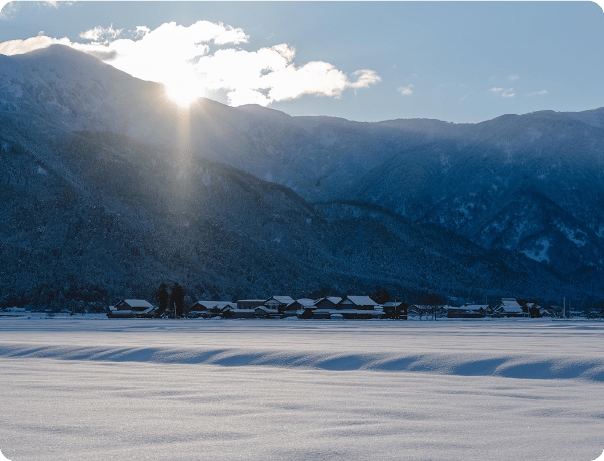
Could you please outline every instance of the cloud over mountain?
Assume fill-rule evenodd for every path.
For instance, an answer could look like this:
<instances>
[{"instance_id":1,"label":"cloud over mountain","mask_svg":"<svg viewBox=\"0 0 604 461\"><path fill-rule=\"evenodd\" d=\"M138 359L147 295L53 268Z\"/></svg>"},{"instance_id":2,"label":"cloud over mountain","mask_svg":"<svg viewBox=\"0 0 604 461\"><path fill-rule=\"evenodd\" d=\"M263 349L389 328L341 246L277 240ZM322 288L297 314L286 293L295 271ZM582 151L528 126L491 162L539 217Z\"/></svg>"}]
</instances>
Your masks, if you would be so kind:
<instances>
[{"instance_id":1,"label":"cloud over mountain","mask_svg":"<svg viewBox=\"0 0 604 461\"><path fill-rule=\"evenodd\" d=\"M363 69L353 72L351 79L331 63L320 61L312 61L301 65L294 62L297 50L285 43L252 51L245 50L237 46L248 42L249 37L242 29L206 21L199 21L187 27L172 22L164 24L153 30L141 25L134 31L115 30L112 25L108 28L96 27L80 34L88 43L73 42L66 38L57 39L43 35L23 40L16 40L0 43L0 54L12 55L25 53L54 44L63 44L95 56L111 65L140 79L162 83L170 87L178 86L195 96L204 96L211 92L224 92L230 105L237 106L251 103L267 106L274 102L295 99L305 95L339 97L348 87L355 90L368 87L382 80L374 70ZM226 48L212 50L212 44Z\"/></svg>"}]
</instances>

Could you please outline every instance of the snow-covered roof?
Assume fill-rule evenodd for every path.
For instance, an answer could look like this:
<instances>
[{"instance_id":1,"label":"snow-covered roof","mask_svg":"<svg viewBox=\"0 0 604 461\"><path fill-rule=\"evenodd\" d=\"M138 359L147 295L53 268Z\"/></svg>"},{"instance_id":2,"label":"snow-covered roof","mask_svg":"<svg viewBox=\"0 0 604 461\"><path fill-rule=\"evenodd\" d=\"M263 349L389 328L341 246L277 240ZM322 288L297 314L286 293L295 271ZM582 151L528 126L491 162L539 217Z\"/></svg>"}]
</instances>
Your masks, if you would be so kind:
<instances>
[{"instance_id":1,"label":"snow-covered roof","mask_svg":"<svg viewBox=\"0 0 604 461\"><path fill-rule=\"evenodd\" d=\"M279 303L288 305L294 302L293 298L292 298L289 296L272 296L272 297L266 300L266 302L271 301L269 300L273 299L279 302Z\"/></svg>"},{"instance_id":2,"label":"snow-covered roof","mask_svg":"<svg viewBox=\"0 0 604 461\"><path fill-rule=\"evenodd\" d=\"M215 303L215 307L219 307L217 308L222 309L229 307L230 308L236 308L237 306L237 304L232 302L220 301L216 302Z\"/></svg>"},{"instance_id":3,"label":"snow-covered roof","mask_svg":"<svg viewBox=\"0 0 604 461\"><path fill-rule=\"evenodd\" d=\"M311 307L315 304L315 300L314 300L307 298L302 298L297 300L296 301L301 305L307 307Z\"/></svg>"},{"instance_id":4,"label":"snow-covered roof","mask_svg":"<svg viewBox=\"0 0 604 461\"><path fill-rule=\"evenodd\" d=\"M188 309L193 310L200 307L207 309L212 309L210 308L214 307L215 303L214 301L205 301L199 300Z\"/></svg>"},{"instance_id":5,"label":"snow-covered roof","mask_svg":"<svg viewBox=\"0 0 604 461\"><path fill-rule=\"evenodd\" d=\"M507 313L523 313L523 311L521 307L516 300L517 299L511 298L503 298L498 306L498 310L499 308Z\"/></svg>"},{"instance_id":6,"label":"snow-covered roof","mask_svg":"<svg viewBox=\"0 0 604 461\"><path fill-rule=\"evenodd\" d=\"M148 302L144 300L130 299L122 301L132 308L153 308L153 306Z\"/></svg>"},{"instance_id":7,"label":"snow-covered roof","mask_svg":"<svg viewBox=\"0 0 604 461\"><path fill-rule=\"evenodd\" d=\"M397 307L403 304L403 302L388 302L383 304L383 307Z\"/></svg>"},{"instance_id":8,"label":"snow-covered roof","mask_svg":"<svg viewBox=\"0 0 604 461\"><path fill-rule=\"evenodd\" d=\"M346 299L350 300L352 303L358 306L377 306L377 303L370 298L369 296L346 296ZM345 300L342 300L341 302L342 304Z\"/></svg>"},{"instance_id":9,"label":"snow-covered roof","mask_svg":"<svg viewBox=\"0 0 604 461\"><path fill-rule=\"evenodd\" d=\"M236 303L229 302L223 301L207 301L199 300L188 309L194 310L198 307L202 307L206 309L215 309L213 308L224 309L225 307L236 308Z\"/></svg>"},{"instance_id":10,"label":"snow-covered roof","mask_svg":"<svg viewBox=\"0 0 604 461\"><path fill-rule=\"evenodd\" d=\"M335 305L339 303L342 299L341 297L326 297L318 299L314 303L315 305L319 303L324 300L328 300L329 301L333 304Z\"/></svg>"},{"instance_id":11,"label":"snow-covered roof","mask_svg":"<svg viewBox=\"0 0 604 461\"><path fill-rule=\"evenodd\" d=\"M485 311L486 311L489 306L487 305L474 305L466 304L461 307L466 310L471 310L476 311L482 309Z\"/></svg>"}]
</instances>

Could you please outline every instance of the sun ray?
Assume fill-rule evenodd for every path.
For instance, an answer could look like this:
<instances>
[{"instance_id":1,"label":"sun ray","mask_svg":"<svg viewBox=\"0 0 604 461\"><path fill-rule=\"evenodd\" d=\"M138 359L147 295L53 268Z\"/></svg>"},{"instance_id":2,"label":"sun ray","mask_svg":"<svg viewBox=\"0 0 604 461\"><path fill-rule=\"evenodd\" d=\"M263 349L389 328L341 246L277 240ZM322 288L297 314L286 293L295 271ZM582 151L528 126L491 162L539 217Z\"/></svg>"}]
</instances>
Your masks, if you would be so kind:
<instances>
[{"instance_id":1,"label":"sun ray","mask_svg":"<svg viewBox=\"0 0 604 461\"><path fill-rule=\"evenodd\" d=\"M185 108L190 106L194 100L199 97L198 93L189 85L183 84L181 82L167 85L166 86L166 93L169 98L181 107Z\"/></svg>"}]
</instances>

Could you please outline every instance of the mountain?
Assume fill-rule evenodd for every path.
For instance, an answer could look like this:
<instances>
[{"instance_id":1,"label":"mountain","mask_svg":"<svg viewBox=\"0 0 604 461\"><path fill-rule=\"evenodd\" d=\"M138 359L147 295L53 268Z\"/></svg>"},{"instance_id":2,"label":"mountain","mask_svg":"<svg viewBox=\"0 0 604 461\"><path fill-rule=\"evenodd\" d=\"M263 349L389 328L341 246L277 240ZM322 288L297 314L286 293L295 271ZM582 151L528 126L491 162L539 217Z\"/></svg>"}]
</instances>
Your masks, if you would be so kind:
<instances>
[{"instance_id":1,"label":"mountain","mask_svg":"<svg viewBox=\"0 0 604 461\"><path fill-rule=\"evenodd\" d=\"M314 292L369 293L381 287L408 299L429 291L464 298L504 295L544 298L574 292L574 288L534 262L508 251L487 250L440 227L419 225L386 210L353 203L310 204L288 188L258 179L236 168L196 156L185 157L173 149L145 144L111 132L77 132L44 153L44 159L53 158L52 165L22 145L6 139L0 130L2 168L0 172L2 243L0 255L3 302L70 305L95 302L101 306L123 296L150 298L160 283L182 283L192 298L268 297L271 293L287 293L297 297Z\"/></svg>"},{"instance_id":2,"label":"mountain","mask_svg":"<svg viewBox=\"0 0 604 461\"><path fill-rule=\"evenodd\" d=\"M455 124L423 119L362 123L327 117L294 117L256 105L233 108L200 97L187 111L168 100L162 85L138 80L88 55L59 45L12 57L0 55L0 125L3 222L10 223L3 231L3 298L42 300L48 292L75 300L81 291L104 301L121 293L147 297L161 280L186 282L196 296L263 296L280 292L296 296L322 290L369 292L379 285L401 293L431 291L469 299L486 294L556 299L566 295L584 299L602 297L603 248L602 193L604 109L578 113L539 112L520 116L507 115L478 124Z\"/></svg>"},{"instance_id":3,"label":"mountain","mask_svg":"<svg viewBox=\"0 0 604 461\"><path fill-rule=\"evenodd\" d=\"M19 127L34 122L40 135L57 136L57 131L72 133L78 131L110 131L153 144L167 145L240 168L260 178L288 186L308 200L331 198L358 178L359 172L370 170L401 150L425 142L432 134L422 125L405 129L387 124L367 124L329 117L292 117L277 111L256 106L229 107L201 97L187 111L180 108L166 96L163 85L138 80L90 56L61 45L54 45L34 52L9 57L0 55L0 109Z\"/></svg>"},{"instance_id":4,"label":"mountain","mask_svg":"<svg viewBox=\"0 0 604 461\"><path fill-rule=\"evenodd\" d=\"M474 126L471 136L456 137L450 136L395 154L381 165L359 178L347 193L356 199L377 203L413 220L439 224L488 248L506 248L523 253L533 259L546 262L565 276L577 271L602 271L604 258L604 109L588 113L572 114L541 112L518 116L506 116Z\"/></svg>"}]
</instances>

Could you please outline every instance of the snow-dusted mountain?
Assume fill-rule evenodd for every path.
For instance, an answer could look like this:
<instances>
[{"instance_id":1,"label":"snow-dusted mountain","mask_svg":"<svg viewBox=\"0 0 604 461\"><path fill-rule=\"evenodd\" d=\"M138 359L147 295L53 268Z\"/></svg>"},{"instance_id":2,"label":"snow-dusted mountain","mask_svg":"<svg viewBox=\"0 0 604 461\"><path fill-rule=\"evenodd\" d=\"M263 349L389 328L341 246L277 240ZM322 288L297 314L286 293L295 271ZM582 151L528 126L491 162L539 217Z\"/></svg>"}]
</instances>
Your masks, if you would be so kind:
<instances>
[{"instance_id":1,"label":"snow-dusted mountain","mask_svg":"<svg viewBox=\"0 0 604 461\"><path fill-rule=\"evenodd\" d=\"M30 53L8 57L0 55L0 134L4 158L17 151L28 161L4 162L3 173L13 188L25 183L48 189L51 197L62 197L58 190L65 187L83 210L92 205L119 220L133 237L150 228L151 240L143 245L144 237L123 240L115 250L121 265L129 258L120 252L153 252L151 242L158 238L167 255L156 255L140 266L144 274L153 266L160 275L179 267L174 255L193 251L184 241L200 242L201 228L191 235L191 217L202 214L222 237L206 241L224 241L196 263L185 263L189 280L204 272L216 287L240 286L247 293L266 292L288 278L309 290L317 288L320 280L340 288L381 284L454 292L462 285L470 297L477 289L538 296L558 296L567 289L556 273L575 286L575 292L599 296L604 265L604 178L604 109L580 113L539 112L520 116L505 116L478 124L454 124L433 120L399 120L364 124L330 117L295 117L257 106L228 107L202 97L185 112L167 98L162 85L138 80L84 53L57 45ZM18 248L22 241L35 248L40 236L32 229L5 235ZM42 196L16 189L3 197L12 203L21 200L33 207ZM246 255L240 264L265 268L248 276L229 269L237 257L234 248ZM211 175L209 170L226 168L225 164L291 189L277 188L234 169ZM169 237L187 221L187 237L174 247ZM271 208L276 196L290 197L288 206ZM183 181L193 182L184 197L174 190ZM109 285L113 286L131 272L121 271ZM207 187L215 187L216 201L208 200ZM21 215L11 208L10 214L17 224ZM167 180L159 190L150 185ZM116 176L129 185L116 185ZM218 160L207 168L200 163ZM160 159L164 169L153 168ZM53 177L52 187L42 182ZM60 233L59 223L50 235ZM280 262L263 267L267 260Z\"/></svg>"},{"instance_id":2,"label":"snow-dusted mountain","mask_svg":"<svg viewBox=\"0 0 604 461\"><path fill-rule=\"evenodd\" d=\"M349 189L348 194L356 199L377 203L413 220L440 224L488 248L503 247L521 252L533 259L547 262L561 273L604 268L604 110L599 110L575 114L540 112L519 116L507 116L472 126L464 135L446 135L429 143L402 151L362 177Z\"/></svg>"},{"instance_id":3,"label":"snow-dusted mountain","mask_svg":"<svg viewBox=\"0 0 604 461\"><path fill-rule=\"evenodd\" d=\"M183 158L178 151L134 141L129 137L108 132L78 132L44 151L44 158L38 158L39 150L25 139L23 145L5 137L0 124L0 203L1 234L0 259L0 302L15 304L24 300L38 306L49 302L69 306L82 301L112 302L123 296L149 298L162 282L183 284L192 299L266 297L277 292L299 297L315 293L371 293L382 286L398 297L412 298L429 291L464 298L504 295L553 299L563 294L580 294L576 288L534 262L508 251L487 250L445 229L428 225L419 225L378 207L338 203L312 205L286 187L258 179L233 167L199 157Z\"/></svg>"},{"instance_id":4,"label":"snow-dusted mountain","mask_svg":"<svg viewBox=\"0 0 604 461\"><path fill-rule=\"evenodd\" d=\"M377 166L402 149L420 144L432 135L422 126L402 129L388 124L368 124L327 117L292 117L277 111L256 106L229 107L201 97L186 114L167 98L162 85L138 80L90 56L61 45L55 45L30 53L8 57L0 55L0 110L10 114L16 123L38 123L37 130L41 133L71 132L83 130L98 131L107 130L150 143L173 146L238 167L260 178L288 186L307 199L332 197L355 181L361 173Z\"/></svg>"}]
</instances>

